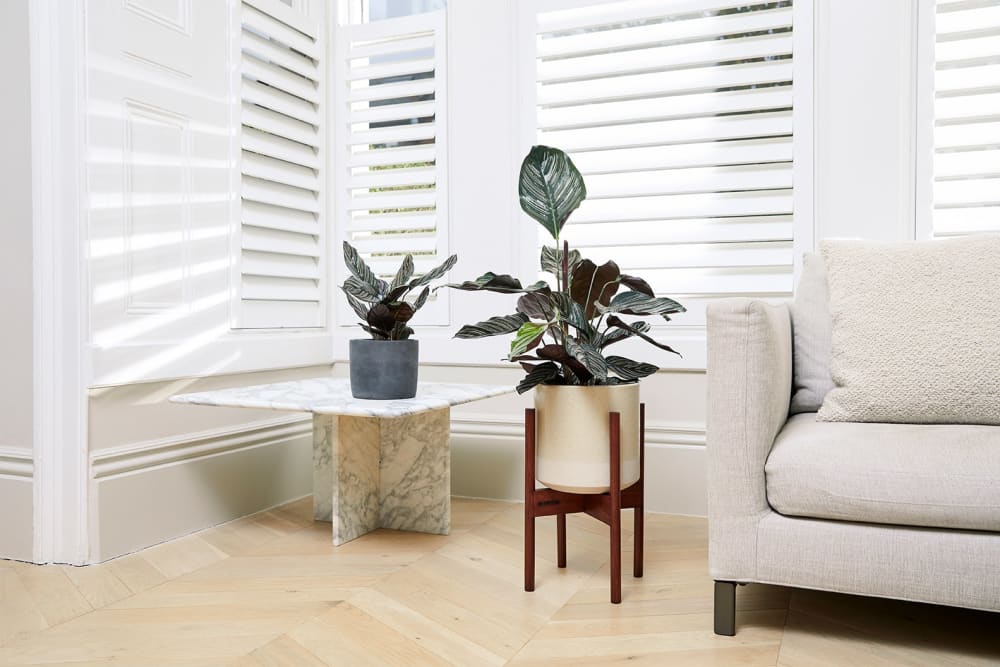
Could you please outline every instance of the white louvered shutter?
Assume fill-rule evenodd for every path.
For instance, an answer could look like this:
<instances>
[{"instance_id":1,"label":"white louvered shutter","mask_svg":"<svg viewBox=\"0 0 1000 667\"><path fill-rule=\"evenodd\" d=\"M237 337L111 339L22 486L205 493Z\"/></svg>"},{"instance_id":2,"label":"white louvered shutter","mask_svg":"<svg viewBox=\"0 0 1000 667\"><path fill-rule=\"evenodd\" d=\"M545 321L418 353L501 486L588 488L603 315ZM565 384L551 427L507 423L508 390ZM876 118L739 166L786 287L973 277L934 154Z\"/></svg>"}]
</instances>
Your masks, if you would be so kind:
<instances>
[{"instance_id":1,"label":"white louvered shutter","mask_svg":"<svg viewBox=\"0 0 1000 667\"><path fill-rule=\"evenodd\" d=\"M985 2L938 0L935 14L934 129L932 234L938 237L989 231L1000 231L1000 0Z\"/></svg>"},{"instance_id":2,"label":"white louvered shutter","mask_svg":"<svg viewBox=\"0 0 1000 667\"><path fill-rule=\"evenodd\" d=\"M321 26L279 0L243 0L241 7L241 210L239 310L237 325L243 328L303 328L323 326L326 288L324 246L323 187L323 104Z\"/></svg>"},{"instance_id":3,"label":"white louvered shutter","mask_svg":"<svg viewBox=\"0 0 1000 667\"><path fill-rule=\"evenodd\" d=\"M558 0L540 4L535 27L537 142L566 150L585 176L589 197L571 217L562 237L597 263L613 258L625 272L646 277L657 293L681 299L690 312L676 318L678 323L703 326L705 305L712 298L736 295L789 296L793 286L793 44L791 0L752 5L725 0L632 0L605 2Z\"/></svg>"},{"instance_id":4,"label":"white louvered shutter","mask_svg":"<svg viewBox=\"0 0 1000 667\"><path fill-rule=\"evenodd\" d=\"M381 277L391 277L407 252L413 254L417 275L434 267L449 257L446 177L447 173L446 116L446 55L445 14L444 10L339 28L336 44L335 110L336 138L337 225L338 237L337 265L341 281L344 277L339 248L341 240L350 241ZM449 323L444 290L431 298L414 319L412 325ZM357 316L338 298L338 322L353 326Z\"/></svg>"}]
</instances>

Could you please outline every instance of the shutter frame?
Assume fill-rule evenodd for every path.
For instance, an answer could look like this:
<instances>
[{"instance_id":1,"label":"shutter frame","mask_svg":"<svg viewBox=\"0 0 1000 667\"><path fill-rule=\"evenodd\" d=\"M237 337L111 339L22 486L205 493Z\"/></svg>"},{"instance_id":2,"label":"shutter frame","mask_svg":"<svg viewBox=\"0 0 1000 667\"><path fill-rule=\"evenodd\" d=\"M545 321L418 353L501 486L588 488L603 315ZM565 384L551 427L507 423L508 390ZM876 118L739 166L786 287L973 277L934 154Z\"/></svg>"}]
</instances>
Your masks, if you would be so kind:
<instances>
[{"instance_id":1,"label":"shutter frame","mask_svg":"<svg viewBox=\"0 0 1000 667\"><path fill-rule=\"evenodd\" d=\"M325 71L322 25L278 0L243 0L238 4L236 27L239 35L237 116L241 130L234 158L239 166L239 223L236 238L236 290L234 324L235 329L312 329L325 327L327 300L324 164L325 125L324 121Z\"/></svg>"},{"instance_id":2,"label":"shutter frame","mask_svg":"<svg viewBox=\"0 0 1000 667\"><path fill-rule=\"evenodd\" d=\"M416 275L442 263L450 254L448 206L447 89L447 13L442 10L366 23L338 26L335 42L334 142L336 154L345 158L334 165L337 196L335 270L338 285L347 277L338 251L345 240L354 245L376 273L387 279L396 271L406 252L413 252ZM412 327L450 325L448 290L436 291L410 323ZM356 327L357 315L339 298L336 305L336 320L341 326Z\"/></svg>"},{"instance_id":3,"label":"shutter frame","mask_svg":"<svg viewBox=\"0 0 1000 667\"><path fill-rule=\"evenodd\" d=\"M811 104L804 93L811 92L807 58L791 58L811 45L811 11L803 1L751 13L753 31L770 25L771 34L719 40L728 54L761 57L767 44L777 45L785 59L759 61L748 66L714 62L712 53L699 53L696 45L711 46L712 40L655 43L654 33L713 34L712 19L733 26L744 15L708 16L623 28L625 21L665 18L677 8L693 13L736 7L746 3L682 0L669 5L651 0L550 0L530 4L529 17L522 18L521 30L531 30L536 45L548 39L574 40L569 53L550 45L533 49L537 57L521 69L532 89L524 92L538 129L526 128L524 140L565 148L587 179L589 196L564 229L565 239L597 262L614 258L623 268L648 278L658 293L679 298L690 310L669 325L670 332L704 332L704 308L711 299L728 296L790 297L801 253L812 246L811 181L811 152L798 141L800 133L808 144L811 139ZM551 37L549 32L581 27L613 26L614 39ZM643 63L641 52L665 53L671 50L683 54L688 70ZM607 51L605 64L590 44L628 45L627 58L616 60L614 49ZM612 74L617 76L618 97L592 83ZM577 98L544 90L548 86L579 91ZM640 38L633 46L618 38L631 30ZM680 25L685 20L698 20L696 30ZM743 84L743 90L725 90L726 83ZM673 178L656 193L658 178ZM534 225L543 244L552 240ZM668 258L658 268L654 262L658 254ZM574 58L583 65L578 72L573 69ZM537 271L537 252L529 268Z\"/></svg>"}]
</instances>

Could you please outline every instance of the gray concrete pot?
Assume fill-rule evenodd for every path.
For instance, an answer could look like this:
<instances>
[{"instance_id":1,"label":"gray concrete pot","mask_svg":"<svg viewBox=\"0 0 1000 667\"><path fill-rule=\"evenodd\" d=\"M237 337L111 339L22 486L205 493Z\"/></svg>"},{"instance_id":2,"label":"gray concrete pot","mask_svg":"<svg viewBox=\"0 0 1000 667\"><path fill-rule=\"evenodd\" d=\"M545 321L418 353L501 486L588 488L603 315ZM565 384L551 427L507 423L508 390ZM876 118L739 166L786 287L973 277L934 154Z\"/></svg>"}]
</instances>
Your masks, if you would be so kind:
<instances>
[{"instance_id":1,"label":"gray concrete pot","mask_svg":"<svg viewBox=\"0 0 1000 667\"><path fill-rule=\"evenodd\" d=\"M395 341L364 339L349 340L350 371L351 389L353 397L361 399L383 400L413 398L416 393L418 373L418 340L403 340Z\"/></svg>"}]
</instances>

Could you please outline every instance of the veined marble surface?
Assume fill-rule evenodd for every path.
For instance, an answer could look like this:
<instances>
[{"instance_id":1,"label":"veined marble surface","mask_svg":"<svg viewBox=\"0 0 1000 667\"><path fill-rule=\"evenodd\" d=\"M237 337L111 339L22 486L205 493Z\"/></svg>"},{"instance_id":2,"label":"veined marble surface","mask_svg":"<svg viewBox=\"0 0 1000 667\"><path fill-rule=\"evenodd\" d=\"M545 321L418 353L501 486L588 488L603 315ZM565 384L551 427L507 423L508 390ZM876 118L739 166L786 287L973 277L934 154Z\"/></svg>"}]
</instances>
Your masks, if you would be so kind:
<instances>
[{"instance_id":1,"label":"veined marble surface","mask_svg":"<svg viewBox=\"0 0 1000 667\"><path fill-rule=\"evenodd\" d=\"M421 413L512 392L514 388L509 386L451 383L419 383L416 396L411 399L387 400L381 401L352 398L349 380L324 377L187 394L176 395L170 398L171 402L214 406L258 408L308 412L322 414L364 417L391 418Z\"/></svg>"}]
</instances>

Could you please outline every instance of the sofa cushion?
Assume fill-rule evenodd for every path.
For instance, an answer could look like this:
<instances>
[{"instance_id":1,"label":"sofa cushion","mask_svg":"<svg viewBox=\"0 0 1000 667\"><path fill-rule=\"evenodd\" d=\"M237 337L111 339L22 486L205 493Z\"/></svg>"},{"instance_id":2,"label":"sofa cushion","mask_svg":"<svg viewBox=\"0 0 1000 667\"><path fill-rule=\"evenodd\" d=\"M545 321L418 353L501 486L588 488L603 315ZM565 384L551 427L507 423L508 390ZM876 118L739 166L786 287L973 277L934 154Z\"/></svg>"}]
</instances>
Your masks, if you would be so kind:
<instances>
[{"instance_id":1,"label":"sofa cushion","mask_svg":"<svg viewBox=\"0 0 1000 667\"><path fill-rule=\"evenodd\" d=\"M938 241L894 243L859 241L823 241L821 245L827 272L833 328L831 370L836 387L827 395L819 412L819 420L832 421L923 423L1000 424L1000 346L996 343L1000 326L1000 235L984 235Z\"/></svg>"},{"instance_id":2,"label":"sofa cushion","mask_svg":"<svg viewBox=\"0 0 1000 667\"><path fill-rule=\"evenodd\" d=\"M790 414L818 411L827 393L834 388L830 367L831 359L831 338L832 322L829 307L829 295L826 272L823 257L817 253L806 253L803 258L803 269L790 308L793 339L793 391L790 407Z\"/></svg>"},{"instance_id":3,"label":"sofa cushion","mask_svg":"<svg viewBox=\"0 0 1000 667\"><path fill-rule=\"evenodd\" d=\"M836 423L817 421L813 413L792 416L776 439L765 466L767 500L772 508L784 515L874 523L976 530L1000 531L1000 427L975 425L920 425L869 423Z\"/></svg>"}]
</instances>

